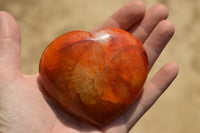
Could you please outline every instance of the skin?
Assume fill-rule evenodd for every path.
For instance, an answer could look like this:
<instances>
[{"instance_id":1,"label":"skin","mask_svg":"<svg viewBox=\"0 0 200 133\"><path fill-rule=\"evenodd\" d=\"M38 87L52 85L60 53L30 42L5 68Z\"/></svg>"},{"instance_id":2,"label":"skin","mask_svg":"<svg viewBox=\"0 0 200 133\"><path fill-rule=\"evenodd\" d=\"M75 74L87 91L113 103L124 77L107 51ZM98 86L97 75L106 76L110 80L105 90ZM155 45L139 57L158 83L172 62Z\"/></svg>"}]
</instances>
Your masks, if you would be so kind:
<instances>
[{"instance_id":1,"label":"skin","mask_svg":"<svg viewBox=\"0 0 200 133\"><path fill-rule=\"evenodd\" d=\"M11 15L5 12L0 12L0 132L5 133L70 133L88 132L93 133L125 133L129 131L149 108L150 108L168 87L178 74L178 65L171 62L164 65L160 69L150 81L145 85L142 93L135 103L129 107L128 110L115 120L106 126L99 128L89 124L84 121L65 113L57 106L45 97L41 91L43 87L38 78L38 74L32 75L24 75L21 73L20 50L20 32L15 20ZM133 1L120 9L92 31L94 31L100 28L111 27L121 28L128 31L142 42L147 53L149 61L149 69L151 69L153 65L168 42L174 34L174 25L167 18L168 14L168 10L165 6L158 4L151 7L150 9L146 10L144 4L140 1Z\"/></svg>"}]
</instances>

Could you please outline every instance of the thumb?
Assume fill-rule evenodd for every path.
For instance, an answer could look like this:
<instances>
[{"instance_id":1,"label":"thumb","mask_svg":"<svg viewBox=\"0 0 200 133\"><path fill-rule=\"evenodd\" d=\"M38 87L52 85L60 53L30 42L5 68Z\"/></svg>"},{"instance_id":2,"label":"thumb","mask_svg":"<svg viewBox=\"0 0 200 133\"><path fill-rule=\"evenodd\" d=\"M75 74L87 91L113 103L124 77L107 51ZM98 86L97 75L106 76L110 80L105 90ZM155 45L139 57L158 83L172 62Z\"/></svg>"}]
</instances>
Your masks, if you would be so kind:
<instances>
[{"instance_id":1,"label":"thumb","mask_svg":"<svg viewBox=\"0 0 200 133\"><path fill-rule=\"evenodd\" d=\"M19 28L15 20L9 13L2 11L0 13L0 67L2 70L2 67L13 71L14 70L20 70L21 72L20 54L20 33Z\"/></svg>"}]
</instances>

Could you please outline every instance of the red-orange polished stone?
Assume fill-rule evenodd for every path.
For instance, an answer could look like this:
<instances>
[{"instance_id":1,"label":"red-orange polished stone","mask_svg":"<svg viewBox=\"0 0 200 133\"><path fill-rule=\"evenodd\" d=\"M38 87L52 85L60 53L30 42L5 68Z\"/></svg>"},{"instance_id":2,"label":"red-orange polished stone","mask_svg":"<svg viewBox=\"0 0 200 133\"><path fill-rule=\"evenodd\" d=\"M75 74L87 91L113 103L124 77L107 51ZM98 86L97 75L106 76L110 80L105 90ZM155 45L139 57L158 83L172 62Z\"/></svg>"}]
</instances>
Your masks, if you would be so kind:
<instances>
[{"instance_id":1,"label":"red-orange polished stone","mask_svg":"<svg viewBox=\"0 0 200 133\"><path fill-rule=\"evenodd\" d=\"M49 97L57 103L65 110L96 125L100 126L109 122L115 118L127 108L137 98L141 91L148 73L148 61L146 53L141 43L128 32L114 28L110 28L106 29L102 29L92 33L84 31L75 31L67 33L55 39L45 50L41 58L39 72L40 70L40 78Z\"/></svg>"}]
</instances>

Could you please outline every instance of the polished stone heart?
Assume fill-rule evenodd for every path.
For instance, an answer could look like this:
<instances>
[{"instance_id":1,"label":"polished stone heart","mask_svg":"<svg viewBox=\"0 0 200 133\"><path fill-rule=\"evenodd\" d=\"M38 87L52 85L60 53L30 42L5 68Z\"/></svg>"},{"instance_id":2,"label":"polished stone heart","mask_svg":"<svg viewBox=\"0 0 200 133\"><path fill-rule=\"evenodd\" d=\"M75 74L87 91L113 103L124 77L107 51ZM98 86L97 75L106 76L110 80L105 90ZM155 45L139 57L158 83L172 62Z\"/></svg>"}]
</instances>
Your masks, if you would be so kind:
<instances>
[{"instance_id":1,"label":"polished stone heart","mask_svg":"<svg viewBox=\"0 0 200 133\"><path fill-rule=\"evenodd\" d=\"M82 118L96 125L101 126L111 121L122 113L137 98L141 91L148 73L148 61L146 53L141 43L129 33L119 29L110 28L104 29L92 33L83 31L75 31L64 34L53 41L45 50L40 61L40 77L48 96L65 110L80 118Z\"/></svg>"}]
</instances>

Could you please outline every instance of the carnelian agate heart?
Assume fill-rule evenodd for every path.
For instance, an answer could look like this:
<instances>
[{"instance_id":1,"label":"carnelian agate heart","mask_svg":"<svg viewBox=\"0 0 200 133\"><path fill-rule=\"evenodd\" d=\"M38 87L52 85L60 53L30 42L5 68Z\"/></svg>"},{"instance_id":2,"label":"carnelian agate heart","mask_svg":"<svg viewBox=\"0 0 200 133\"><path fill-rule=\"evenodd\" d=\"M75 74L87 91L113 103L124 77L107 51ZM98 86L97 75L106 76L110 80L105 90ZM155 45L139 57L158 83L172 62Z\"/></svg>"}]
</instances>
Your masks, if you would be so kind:
<instances>
[{"instance_id":1,"label":"carnelian agate heart","mask_svg":"<svg viewBox=\"0 0 200 133\"><path fill-rule=\"evenodd\" d=\"M129 33L119 29L110 28L104 29L92 33L83 31L75 31L64 34L53 41L46 49L41 57L40 66L40 77L45 90L50 98L55 101L65 110L96 125L101 126L109 122L115 118L127 108L137 97L141 91L148 73L148 61L146 53L141 43Z\"/></svg>"}]
</instances>

